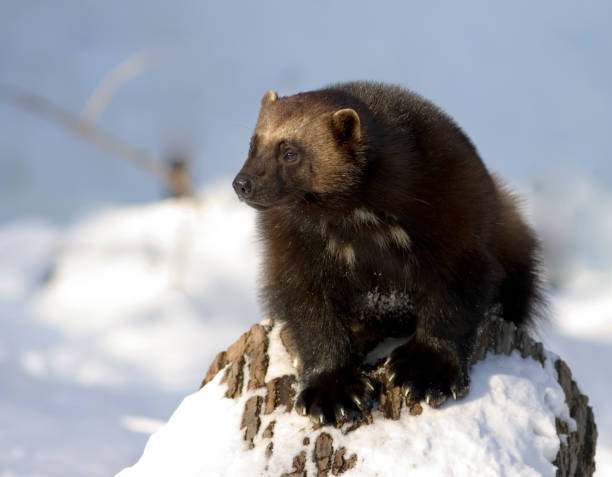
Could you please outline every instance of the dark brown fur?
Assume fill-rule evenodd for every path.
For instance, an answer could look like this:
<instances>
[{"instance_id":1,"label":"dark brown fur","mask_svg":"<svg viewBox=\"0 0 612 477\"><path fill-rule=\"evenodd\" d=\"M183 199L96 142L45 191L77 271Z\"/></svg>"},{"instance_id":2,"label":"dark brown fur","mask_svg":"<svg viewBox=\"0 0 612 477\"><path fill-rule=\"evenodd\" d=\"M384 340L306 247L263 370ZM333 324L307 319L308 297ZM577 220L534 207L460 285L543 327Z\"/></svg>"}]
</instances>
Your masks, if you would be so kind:
<instances>
[{"instance_id":1,"label":"dark brown fur","mask_svg":"<svg viewBox=\"0 0 612 477\"><path fill-rule=\"evenodd\" d=\"M537 240L519 215L513 197L491 177L470 140L448 116L425 99L402 88L374 83L355 82L279 99L272 91L264 96L247 161L233 183L239 196L259 211L259 231L265 247L263 298L269 314L285 322L298 353L303 389L298 399L298 409L327 423L342 420L371 406L374 389L359 367L371 339L414 334L412 339L394 351L387 362L388 380L402 387L411 400L425 399L432 405L440 405L448 395L463 396L469 387L468 362L477 328L492 304L501 303L504 317L520 325L528 324L537 300Z\"/></svg>"}]
</instances>

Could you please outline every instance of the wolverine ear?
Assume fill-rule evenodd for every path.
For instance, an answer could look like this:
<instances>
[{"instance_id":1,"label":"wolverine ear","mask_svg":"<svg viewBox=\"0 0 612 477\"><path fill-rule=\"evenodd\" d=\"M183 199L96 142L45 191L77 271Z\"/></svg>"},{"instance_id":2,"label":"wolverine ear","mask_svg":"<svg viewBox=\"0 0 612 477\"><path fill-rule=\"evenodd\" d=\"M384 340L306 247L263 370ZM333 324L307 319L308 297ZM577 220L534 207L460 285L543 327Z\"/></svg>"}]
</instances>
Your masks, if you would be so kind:
<instances>
[{"instance_id":1,"label":"wolverine ear","mask_svg":"<svg viewBox=\"0 0 612 477\"><path fill-rule=\"evenodd\" d=\"M277 100L279 98L278 97L277 93L271 90L265 93L261 101L261 105L262 107L271 103Z\"/></svg>"},{"instance_id":2,"label":"wolverine ear","mask_svg":"<svg viewBox=\"0 0 612 477\"><path fill-rule=\"evenodd\" d=\"M356 141L361 138L361 130L359 117L356 111L349 108L336 111L332 116L332 127L336 136L341 142Z\"/></svg>"}]
</instances>

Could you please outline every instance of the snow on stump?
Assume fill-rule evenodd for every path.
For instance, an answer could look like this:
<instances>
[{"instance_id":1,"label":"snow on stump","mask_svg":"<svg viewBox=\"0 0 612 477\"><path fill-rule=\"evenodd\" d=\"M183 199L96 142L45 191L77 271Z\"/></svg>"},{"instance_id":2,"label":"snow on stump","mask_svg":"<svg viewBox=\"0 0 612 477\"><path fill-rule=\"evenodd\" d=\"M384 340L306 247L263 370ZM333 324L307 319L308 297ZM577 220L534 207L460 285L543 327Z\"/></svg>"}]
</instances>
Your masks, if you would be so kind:
<instances>
[{"instance_id":1,"label":"snow on stump","mask_svg":"<svg viewBox=\"0 0 612 477\"><path fill-rule=\"evenodd\" d=\"M150 437L142 457L135 465L120 472L118 477L193 476L277 476L282 477L367 476L534 476L590 476L595 470L594 457L597 431L587 397L581 394L566 364L512 324L493 318L482 328L473 359L471 391L464 399L447 402L436 410L420 404L405 405L397 388L391 388L381 381L381 394L373 410L362 421L336 426L319 426L293 410L298 387L290 350L285 346L279 323L268 320L254 326L225 351L218 354L211 365L199 391L187 397L164 427ZM369 366L371 377L379 380L384 353Z\"/></svg>"}]
</instances>

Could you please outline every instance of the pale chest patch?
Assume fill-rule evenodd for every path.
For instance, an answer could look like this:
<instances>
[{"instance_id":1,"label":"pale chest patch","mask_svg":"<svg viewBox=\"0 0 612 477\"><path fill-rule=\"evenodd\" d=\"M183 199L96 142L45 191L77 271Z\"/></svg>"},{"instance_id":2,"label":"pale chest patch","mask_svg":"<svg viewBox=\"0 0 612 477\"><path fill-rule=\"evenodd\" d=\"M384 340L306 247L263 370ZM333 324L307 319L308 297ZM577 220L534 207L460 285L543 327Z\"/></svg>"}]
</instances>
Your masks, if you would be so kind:
<instances>
[{"instance_id":1,"label":"pale chest patch","mask_svg":"<svg viewBox=\"0 0 612 477\"><path fill-rule=\"evenodd\" d=\"M329 255L345 262L347 265L352 267L355 263L356 259L354 247L350 244L345 244L341 243L332 236L328 238L326 247L326 251Z\"/></svg>"},{"instance_id":2,"label":"pale chest patch","mask_svg":"<svg viewBox=\"0 0 612 477\"><path fill-rule=\"evenodd\" d=\"M411 242L409 235L400 225L387 223L372 211L362 207L355 209L337 223L332 223L323 218L319 223L318 231L326 243L325 248L327 255L342 261L350 267L354 266L358 259L355 246L351 243L356 237L363 243L363 239L370 240L382 250L394 248L410 250ZM343 236L342 240L337 236Z\"/></svg>"},{"instance_id":3,"label":"pale chest patch","mask_svg":"<svg viewBox=\"0 0 612 477\"><path fill-rule=\"evenodd\" d=\"M394 225L389 228L389 234L392 240L397 246L401 248L410 249L411 245L410 239L408 235L405 230L401 227L397 225Z\"/></svg>"},{"instance_id":4,"label":"pale chest patch","mask_svg":"<svg viewBox=\"0 0 612 477\"><path fill-rule=\"evenodd\" d=\"M363 208L358 208L353 211L351 219L357 224L363 224L380 225L381 221L378 216L371 211L367 209Z\"/></svg>"},{"instance_id":5,"label":"pale chest patch","mask_svg":"<svg viewBox=\"0 0 612 477\"><path fill-rule=\"evenodd\" d=\"M356 208L351 215L350 219L357 230L362 229L362 234L369 234L374 242L382 249L388 248L392 244L399 248L410 250L411 244L410 238L406 231L399 225L395 224L390 224L384 221L372 211L365 208Z\"/></svg>"}]
</instances>

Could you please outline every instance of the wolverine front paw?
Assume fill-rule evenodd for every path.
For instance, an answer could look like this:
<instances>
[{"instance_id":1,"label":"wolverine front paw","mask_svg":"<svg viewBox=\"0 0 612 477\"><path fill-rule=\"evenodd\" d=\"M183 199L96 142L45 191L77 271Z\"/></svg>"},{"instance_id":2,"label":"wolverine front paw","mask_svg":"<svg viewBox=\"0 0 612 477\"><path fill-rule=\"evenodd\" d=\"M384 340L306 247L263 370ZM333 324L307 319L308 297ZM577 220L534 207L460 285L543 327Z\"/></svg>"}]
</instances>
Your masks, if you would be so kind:
<instances>
[{"instance_id":1,"label":"wolverine front paw","mask_svg":"<svg viewBox=\"0 0 612 477\"><path fill-rule=\"evenodd\" d=\"M469 392L469 376L467 367L450 358L441 351L422 343L411 342L395 349L387 359L385 364L387 381L392 386L400 386L407 402L418 402L423 400L432 407L438 407L444 403L449 396L455 399L464 397Z\"/></svg>"},{"instance_id":2,"label":"wolverine front paw","mask_svg":"<svg viewBox=\"0 0 612 477\"><path fill-rule=\"evenodd\" d=\"M332 424L341 423L353 420L371 409L376 390L373 381L367 376L359 371L343 369L329 373L319 374L308 380L307 384L297 398L295 408L301 415L309 415L317 422L321 424Z\"/></svg>"}]
</instances>

